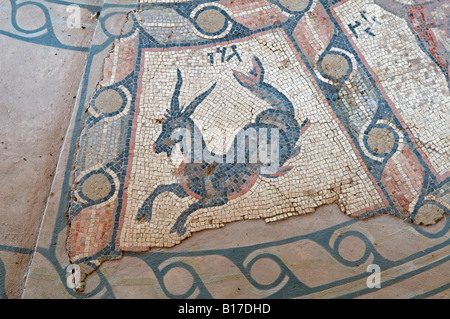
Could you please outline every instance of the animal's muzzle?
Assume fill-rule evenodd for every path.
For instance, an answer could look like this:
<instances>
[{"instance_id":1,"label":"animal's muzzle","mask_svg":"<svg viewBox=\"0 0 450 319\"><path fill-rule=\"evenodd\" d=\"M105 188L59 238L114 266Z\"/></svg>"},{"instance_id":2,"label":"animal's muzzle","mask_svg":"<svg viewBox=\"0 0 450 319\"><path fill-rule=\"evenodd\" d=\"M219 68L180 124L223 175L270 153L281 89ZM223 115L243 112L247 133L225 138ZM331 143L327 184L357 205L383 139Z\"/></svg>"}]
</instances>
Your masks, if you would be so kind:
<instances>
[{"instance_id":1,"label":"animal's muzzle","mask_svg":"<svg viewBox=\"0 0 450 319\"><path fill-rule=\"evenodd\" d=\"M160 144L156 143L153 145L153 149L156 154L159 154L163 152L167 153L168 156L170 156L172 152L172 146L170 145L164 144Z\"/></svg>"}]
</instances>

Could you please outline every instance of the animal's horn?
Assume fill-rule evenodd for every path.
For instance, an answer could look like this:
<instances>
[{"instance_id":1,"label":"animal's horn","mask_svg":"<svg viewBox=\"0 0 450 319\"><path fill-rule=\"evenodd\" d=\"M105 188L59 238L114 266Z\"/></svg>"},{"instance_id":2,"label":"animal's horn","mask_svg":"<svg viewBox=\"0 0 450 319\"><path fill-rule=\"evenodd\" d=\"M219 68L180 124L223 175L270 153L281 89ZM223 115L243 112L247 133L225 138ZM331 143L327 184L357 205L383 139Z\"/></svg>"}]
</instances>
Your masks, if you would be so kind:
<instances>
[{"instance_id":1,"label":"animal's horn","mask_svg":"<svg viewBox=\"0 0 450 319\"><path fill-rule=\"evenodd\" d=\"M190 117L188 116L192 115L196 108L211 92L215 87L216 85L216 83L215 83L206 91L198 96L184 109L183 114L184 115Z\"/></svg>"},{"instance_id":2,"label":"animal's horn","mask_svg":"<svg viewBox=\"0 0 450 319\"><path fill-rule=\"evenodd\" d=\"M179 97L182 84L182 77L181 72L178 68L177 70L177 82L176 84L174 93L172 97L170 113L173 114L175 114L179 112L180 111L179 104Z\"/></svg>"}]
</instances>

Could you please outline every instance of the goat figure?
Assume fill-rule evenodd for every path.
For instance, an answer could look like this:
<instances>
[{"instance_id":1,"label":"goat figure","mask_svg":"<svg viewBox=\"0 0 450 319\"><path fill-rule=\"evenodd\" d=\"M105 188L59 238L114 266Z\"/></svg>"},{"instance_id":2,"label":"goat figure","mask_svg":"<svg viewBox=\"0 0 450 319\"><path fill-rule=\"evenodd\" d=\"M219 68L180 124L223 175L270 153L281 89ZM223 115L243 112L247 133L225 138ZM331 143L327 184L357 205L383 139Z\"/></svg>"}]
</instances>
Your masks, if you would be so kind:
<instances>
[{"instance_id":1,"label":"goat figure","mask_svg":"<svg viewBox=\"0 0 450 319\"><path fill-rule=\"evenodd\" d=\"M283 166L287 160L298 155L301 148L295 146L302 132L306 129L309 122L307 118L300 126L294 117L294 107L285 95L269 84L264 82L264 70L259 58L253 57L253 69L247 76L237 71L233 71L235 79L244 87L261 99L269 103L272 108L262 111L256 118L254 122L247 125L240 130L234 139L232 146L225 155L217 155L209 151L199 129L190 117L194 112L196 108L215 88L215 83L209 89L198 96L186 107L179 107L179 96L183 80L180 70L177 71L177 81L170 108L165 116L161 132L154 145L154 152L159 153L164 152L170 157L175 145L180 143L180 150L185 154L194 145L194 151L185 156L179 168L179 183L157 186L138 210L137 220L143 219L147 222L151 221L153 204L157 196L165 192L171 192L181 198L192 196L199 199L180 214L170 232L176 232L181 237L186 231L185 222L191 214L200 209L224 205L229 201L245 194L257 181L258 176L277 178L287 173L293 166ZM267 154L268 150L277 159L265 158L260 154ZM209 158L214 160L205 160Z\"/></svg>"}]
</instances>

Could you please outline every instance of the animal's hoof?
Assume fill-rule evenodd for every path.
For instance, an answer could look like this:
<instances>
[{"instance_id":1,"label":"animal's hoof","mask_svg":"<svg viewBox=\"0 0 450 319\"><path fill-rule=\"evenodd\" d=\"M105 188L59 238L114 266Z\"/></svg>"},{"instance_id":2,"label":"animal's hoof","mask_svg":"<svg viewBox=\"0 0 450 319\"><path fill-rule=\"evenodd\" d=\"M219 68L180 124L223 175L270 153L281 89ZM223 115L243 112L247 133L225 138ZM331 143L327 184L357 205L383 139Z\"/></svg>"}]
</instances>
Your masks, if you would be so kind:
<instances>
[{"instance_id":1,"label":"animal's hoof","mask_svg":"<svg viewBox=\"0 0 450 319\"><path fill-rule=\"evenodd\" d=\"M136 216L136 220L140 221L141 220L148 222L151 220L152 214L151 208L146 205L144 205L138 210L138 214Z\"/></svg>"}]
</instances>

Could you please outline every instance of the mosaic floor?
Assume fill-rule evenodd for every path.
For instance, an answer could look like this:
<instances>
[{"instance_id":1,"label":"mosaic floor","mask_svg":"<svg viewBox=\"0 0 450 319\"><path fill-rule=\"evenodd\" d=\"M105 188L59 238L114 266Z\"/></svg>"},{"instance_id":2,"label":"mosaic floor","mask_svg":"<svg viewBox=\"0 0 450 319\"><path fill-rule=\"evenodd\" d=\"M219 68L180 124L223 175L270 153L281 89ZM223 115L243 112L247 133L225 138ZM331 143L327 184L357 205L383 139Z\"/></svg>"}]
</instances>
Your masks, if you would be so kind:
<instances>
[{"instance_id":1,"label":"mosaic floor","mask_svg":"<svg viewBox=\"0 0 450 319\"><path fill-rule=\"evenodd\" d=\"M69 132L70 142L64 147L57 186L61 195L47 211L25 289L25 298L42 295L37 286L43 284L58 287L54 293L77 298L147 297L152 298L450 298L449 137L448 17L450 13L450 1L390 0L284 0L148 1L137 4L108 0L102 7ZM381 288L368 287L369 265L380 266ZM41 277L49 267L56 273L52 279Z\"/></svg>"}]
</instances>

